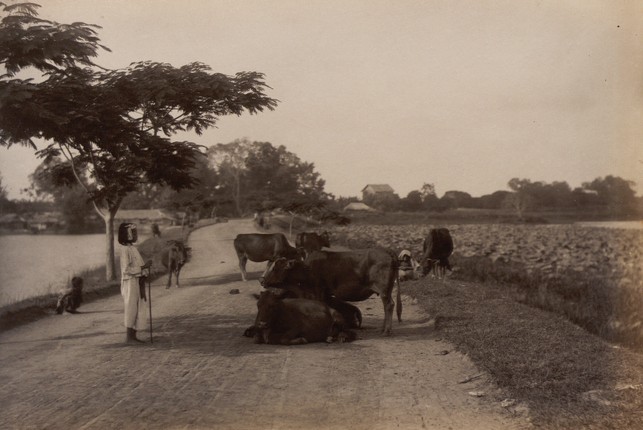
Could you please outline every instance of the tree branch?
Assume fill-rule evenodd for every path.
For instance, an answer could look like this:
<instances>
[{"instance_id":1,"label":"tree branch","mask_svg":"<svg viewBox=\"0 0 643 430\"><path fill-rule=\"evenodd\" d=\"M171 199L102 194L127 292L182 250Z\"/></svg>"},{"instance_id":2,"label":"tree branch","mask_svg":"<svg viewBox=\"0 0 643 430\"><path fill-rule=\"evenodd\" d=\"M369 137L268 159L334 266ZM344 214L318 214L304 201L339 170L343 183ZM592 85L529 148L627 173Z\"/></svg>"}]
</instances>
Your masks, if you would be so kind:
<instances>
[{"instance_id":1,"label":"tree branch","mask_svg":"<svg viewBox=\"0 0 643 430\"><path fill-rule=\"evenodd\" d=\"M58 145L63 155L70 163L73 174L79 184L89 196L90 194L91 196L89 188L84 182L79 175L75 164L73 155L67 145L64 145L58 141ZM105 219L105 215L103 211L99 207L94 199L91 199L93 207L99 215Z\"/></svg>"}]
</instances>

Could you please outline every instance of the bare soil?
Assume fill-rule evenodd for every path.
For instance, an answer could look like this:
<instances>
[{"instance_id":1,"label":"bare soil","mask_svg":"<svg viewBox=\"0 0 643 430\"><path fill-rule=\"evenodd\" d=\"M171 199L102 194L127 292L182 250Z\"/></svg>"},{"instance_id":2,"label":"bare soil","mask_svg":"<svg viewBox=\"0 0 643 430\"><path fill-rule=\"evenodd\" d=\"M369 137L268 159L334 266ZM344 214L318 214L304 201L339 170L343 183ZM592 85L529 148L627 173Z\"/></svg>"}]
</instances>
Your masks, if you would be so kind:
<instances>
[{"instance_id":1,"label":"bare soil","mask_svg":"<svg viewBox=\"0 0 643 430\"><path fill-rule=\"evenodd\" d=\"M381 336L382 302L376 297L357 304L364 314L364 323L355 342L342 344L320 343L296 346L257 345L241 334L254 320L256 308L252 294L262 290L257 279L266 264L248 263L251 280L242 283L232 242L237 233L256 231L249 220L233 220L195 230L189 240L193 257L183 270L181 288L164 289L166 278L156 280L152 288L153 320L153 344L147 331L139 334L148 343L132 346L124 345L123 306L120 294L83 305L80 314L53 315L0 333L0 421L2 428L143 429L393 429L512 429L529 427L527 412L514 404L511 409L502 406L505 397L488 375L439 337L434 325L435 319L425 313L408 297L404 296L403 323L394 323L392 337Z\"/></svg>"}]
</instances>

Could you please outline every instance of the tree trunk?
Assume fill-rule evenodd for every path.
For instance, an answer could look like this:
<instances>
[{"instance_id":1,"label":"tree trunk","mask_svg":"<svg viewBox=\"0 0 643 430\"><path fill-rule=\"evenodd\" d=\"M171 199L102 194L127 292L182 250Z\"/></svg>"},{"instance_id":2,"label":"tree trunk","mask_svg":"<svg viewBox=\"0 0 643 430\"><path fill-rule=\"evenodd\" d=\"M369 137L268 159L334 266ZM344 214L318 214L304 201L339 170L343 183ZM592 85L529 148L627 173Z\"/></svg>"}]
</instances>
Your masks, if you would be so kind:
<instances>
[{"instance_id":1,"label":"tree trunk","mask_svg":"<svg viewBox=\"0 0 643 430\"><path fill-rule=\"evenodd\" d=\"M106 270L105 275L107 281L114 281L116 278L115 253L114 244L114 213L110 209L104 218L106 229Z\"/></svg>"},{"instance_id":2,"label":"tree trunk","mask_svg":"<svg viewBox=\"0 0 643 430\"><path fill-rule=\"evenodd\" d=\"M238 216L240 217L243 215L241 207L241 188L240 177L238 173L236 174L234 181L234 199L237 212Z\"/></svg>"}]
</instances>

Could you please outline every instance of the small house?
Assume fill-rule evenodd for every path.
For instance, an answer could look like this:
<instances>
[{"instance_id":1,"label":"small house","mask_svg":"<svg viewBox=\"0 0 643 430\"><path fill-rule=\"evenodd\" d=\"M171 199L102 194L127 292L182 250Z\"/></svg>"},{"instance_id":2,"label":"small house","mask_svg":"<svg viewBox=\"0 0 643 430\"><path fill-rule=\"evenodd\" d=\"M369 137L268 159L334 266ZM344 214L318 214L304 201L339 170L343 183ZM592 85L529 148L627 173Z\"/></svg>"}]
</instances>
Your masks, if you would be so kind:
<instances>
[{"instance_id":1,"label":"small house","mask_svg":"<svg viewBox=\"0 0 643 430\"><path fill-rule=\"evenodd\" d=\"M136 224L139 226L143 226L151 229L152 224L156 224L159 226L169 226L178 224L177 219L173 216L160 209L121 209L116 214L114 218L116 224L124 222L131 222Z\"/></svg>"},{"instance_id":2,"label":"small house","mask_svg":"<svg viewBox=\"0 0 643 430\"><path fill-rule=\"evenodd\" d=\"M45 212L43 213L35 213L31 215L28 219L28 224L31 231L35 233L61 229L65 224L62 214L59 212Z\"/></svg>"},{"instance_id":3,"label":"small house","mask_svg":"<svg viewBox=\"0 0 643 430\"><path fill-rule=\"evenodd\" d=\"M0 216L0 229L12 231L23 230L27 229L28 225L25 219L19 215L14 213L10 213Z\"/></svg>"},{"instance_id":4,"label":"small house","mask_svg":"<svg viewBox=\"0 0 643 430\"><path fill-rule=\"evenodd\" d=\"M378 196L383 195L390 195L394 194L394 190L390 185L386 184L367 184L362 190L362 199L366 199L370 197Z\"/></svg>"}]
</instances>

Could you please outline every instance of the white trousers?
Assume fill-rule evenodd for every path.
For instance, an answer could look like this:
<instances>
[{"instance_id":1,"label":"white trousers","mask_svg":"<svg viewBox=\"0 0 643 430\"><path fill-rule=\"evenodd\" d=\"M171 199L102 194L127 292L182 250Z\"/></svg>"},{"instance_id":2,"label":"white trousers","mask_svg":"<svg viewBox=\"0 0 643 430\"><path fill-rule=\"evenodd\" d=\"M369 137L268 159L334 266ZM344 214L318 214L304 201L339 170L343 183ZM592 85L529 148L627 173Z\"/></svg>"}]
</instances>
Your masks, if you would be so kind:
<instances>
[{"instance_id":1,"label":"white trousers","mask_svg":"<svg viewBox=\"0 0 643 430\"><path fill-rule=\"evenodd\" d=\"M124 323L125 327L137 330L144 330L147 326L149 315L148 306L149 308L148 302L144 301L140 298L140 294L138 278L132 277L133 278L121 281L121 291L124 301Z\"/></svg>"}]
</instances>

